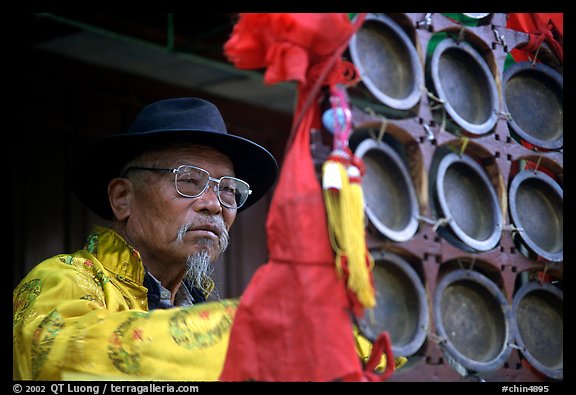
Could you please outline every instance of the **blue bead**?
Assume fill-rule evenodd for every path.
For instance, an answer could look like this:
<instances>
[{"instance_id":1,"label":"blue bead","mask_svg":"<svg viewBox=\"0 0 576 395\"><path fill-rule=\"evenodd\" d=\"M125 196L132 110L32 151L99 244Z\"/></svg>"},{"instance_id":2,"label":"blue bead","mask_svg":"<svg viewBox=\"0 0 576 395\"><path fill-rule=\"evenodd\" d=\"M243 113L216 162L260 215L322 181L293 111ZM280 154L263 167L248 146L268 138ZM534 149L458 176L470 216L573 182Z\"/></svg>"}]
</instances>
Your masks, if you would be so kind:
<instances>
[{"instance_id":1,"label":"blue bead","mask_svg":"<svg viewBox=\"0 0 576 395\"><path fill-rule=\"evenodd\" d=\"M339 130L341 130L345 127L346 123L344 112L342 108L336 108L336 118L334 115L334 109L329 109L324 112L322 116L322 122L325 128L332 133L334 133L337 125Z\"/></svg>"}]
</instances>

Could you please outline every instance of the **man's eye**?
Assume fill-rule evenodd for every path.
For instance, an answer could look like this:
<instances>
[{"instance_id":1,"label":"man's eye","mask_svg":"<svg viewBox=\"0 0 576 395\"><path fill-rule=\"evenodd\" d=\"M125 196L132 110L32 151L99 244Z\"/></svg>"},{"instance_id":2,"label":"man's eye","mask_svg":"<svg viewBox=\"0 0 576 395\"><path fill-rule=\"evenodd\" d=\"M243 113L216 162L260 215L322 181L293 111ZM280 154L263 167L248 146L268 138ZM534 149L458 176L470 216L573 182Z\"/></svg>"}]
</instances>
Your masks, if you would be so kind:
<instances>
[{"instance_id":1,"label":"man's eye","mask_svg":"<svg viewBox=\"0 0 576 395\"><path fill-rule=\"evenodd\" d=\"M221 187L220 190L220 192L228 193L233 194L237 193L236 192L236 190L234 188L230 187Z\"/></svg>"},{"instance_id":2,"label":"man's eye","mask_svg":"<svg viewBox=\"0 0 576 395\"><path fill-rule=\"evenodd\" d=\"M199 185L201 182L201 180L199 178L195 177L182 177L178 180L181 182L189 184Z\"/></svg>"}]
</instances>

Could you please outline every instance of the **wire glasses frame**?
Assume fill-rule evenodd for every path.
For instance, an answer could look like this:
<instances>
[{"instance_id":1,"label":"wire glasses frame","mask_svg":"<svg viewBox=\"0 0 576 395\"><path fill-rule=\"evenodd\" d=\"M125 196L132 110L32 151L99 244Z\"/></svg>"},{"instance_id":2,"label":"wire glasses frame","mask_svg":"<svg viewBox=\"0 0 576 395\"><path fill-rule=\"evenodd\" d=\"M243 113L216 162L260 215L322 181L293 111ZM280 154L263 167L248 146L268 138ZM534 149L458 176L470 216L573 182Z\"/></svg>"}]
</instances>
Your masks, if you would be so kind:
<instances>
[{"instance_id":1,"label":"wire glasses frame","mask_svg":"<svg viewBox=\"0 0 576 395\"><path fill-rule=\"evenodd\" d=\"M136 166L128 167L123 174L123 178L130 170L140 170L160 172L169 172L174 173L175 177L174 181L176 190L181 196L189 198L195 198L203 194L209 186L209 182L213 182L217 188L215 189L219 202L225 207L231 209L238 209L243 206L251 193L249 184L244 181L234 177L228 176L224 176L218 179L210 176L209 172L202 168L190 165L182 165L176 168L157 168Z\"/></svg>"}]
</instances>

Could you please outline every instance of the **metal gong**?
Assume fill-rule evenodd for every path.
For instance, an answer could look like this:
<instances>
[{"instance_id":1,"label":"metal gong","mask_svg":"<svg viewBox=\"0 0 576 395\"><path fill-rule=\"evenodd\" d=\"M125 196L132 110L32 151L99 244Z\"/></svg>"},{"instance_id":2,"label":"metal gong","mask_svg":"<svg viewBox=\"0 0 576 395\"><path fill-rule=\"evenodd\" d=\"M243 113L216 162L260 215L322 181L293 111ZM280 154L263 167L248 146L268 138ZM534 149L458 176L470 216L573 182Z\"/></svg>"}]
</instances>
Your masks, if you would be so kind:
<instances>
[{"instance_id":1,"label":"metal gong","mask_svg":"<svg viewBox=\"0 0 576 395\"><path fill-rule=\"evenodd\" d=\"M424 84L424 71L414 44L402 28L391 18L383 14L368 14L363 24L350 41L349 48L351 57L361 76L363 82L366 87L381 103L395 110L408 110L415 106L422 96L422 88Z\"/></svg>"},{"instance_id":2,"label":"metal gong","mask_svg":"<svg viewBox=\"0 0 576 395\"><path fill-rule=\"evenodd\" d=\"M449 152L441 158L438 165L431 172L431 187L437 214L447 220L447 225L438 227L438 233L455 246L469 252L486 251L493 249L500 241L502 230L502 217L496 191L485 171L475 160L466 155L460 156L454 152Z\"/></svg>"},{"instance_id":3,"label":"metal gong","mask_svg":"<svg viewBox=\"0 0 576 395\"><path fill-rule=\"evenodd\" d=\"M388 144L371 139L364 139L356 149L355 154L363 160L366 170L362 183L363 192L365 203L365 211L368 219L382 235L396 242L406 241L413 237L418 228L418 205L413 183L405 164L399 154Z\"/></svg>"},{"instance_id":4,"label":"metal gong","mask_svg":"<svg viewBox=\"0 0 576 395\"><path fill-rule=\"evenodd\" d=\"M556 262L563 260L563 191L559 184L551 177L543 172L532 170L523 170L516 174L510 183L508 196L511 219L515 226L520 230L517 234L518 240L533 253L549 261Z\"/></svg>"},{"instance_id":5,"label":"metal gong","mask_svg":"<svg viewBox=\"0 0 576 395\"><path fill-rule=\"evenodd\" d=\"M538 147L548 149L560 149L563 145L563 76L551 68L541 63L534 63L526 61L513 64L504 71L502 86L505 110L510 116L508 120L509 128L523 140Z\"/></svg>"},{"instance_id":6,"label":"metal gong","mask_svg":"<svg viewBox=\"0 0 576 395\"><path fill-rule=\"evenodd\" d=\"M509 342L511 330L510 325L510 309L506 298L501 290L489 278L478 272L470 270L456 270L447 274L439 281L435 290L433 304L433 317L438 336L442 339L441 346L452 366L460 368L459 372L464 375L476 373L492 372L500 368L508 358L511 352Z\"/></svg>"},{"instance_id":7,"label":"metal gong","mask_svg":"<svg viewBox=\"0 0 576 395\"><path fill-rule=\"evenodd\" d=\"M563 379L563 292L557 287L551 284L532 281L524 284L514 295L512 310L512 333L522 356L537 370L548 377L555 379Z\"/></svg>"},{"instance_id":8,"label":"metal gong","mask_svg":"<svg viewBox=\"0 0 576 395\"><path fill-rule=\"evenodd\" d=\"M376 306L366 311L363 319L359 320L359 326L362 331L371 334L375 339L382 331L386 331L390 334L394 356L410 356L417 352L423 344L426 338L429 325L429 314L426 290L420 278L414 269L408 262L398 255L379 250L371 252L375 262L373 273L374 283L376 294Z\"/></svg>"},{"instance_id":9,"label":"metal gong","mask_svg":"<svg viewBox=\"0 0 576 395\"><path fill-rule=\"evenodd\" d=\"M463 15L469 18L476 19L481 19L485 18L491 14L489 13L463 13Z\"/></svg>"},{"instance_id":10,"label":"metal gong","mask_svg":"<svg viewBox=\"0 0 576 395\"><path fill-rule=\"evenodd\" d=\"M451 37L440 41L434 49L427 65L428 78L431 89L443 102L444 109L454 124L452 128L474 137L484 135L492 131L498 119L499 102L496 82L486 62L482 57L471 45L464 41L456 42ZM440 118L440 109L434 112L436 117Z\"/></svg>"}]
</instances>

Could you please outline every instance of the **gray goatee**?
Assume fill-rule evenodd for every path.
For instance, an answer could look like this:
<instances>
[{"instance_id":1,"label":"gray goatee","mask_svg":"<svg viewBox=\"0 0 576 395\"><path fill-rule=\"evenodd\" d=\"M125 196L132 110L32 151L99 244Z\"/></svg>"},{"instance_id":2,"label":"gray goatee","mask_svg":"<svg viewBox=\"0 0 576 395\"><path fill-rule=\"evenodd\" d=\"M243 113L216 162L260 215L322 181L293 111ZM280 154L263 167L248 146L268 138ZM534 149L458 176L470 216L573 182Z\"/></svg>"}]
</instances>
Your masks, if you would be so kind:
<instances>
[{"instance_id":1,"label":"gray goatee","mask_svg":"<svg viewBox=\"0 0 576 395\"><path fill-rule=\"evenodd\" d=\"M202 293L206 297L214 292L217 298L218 293L215 289L215 284L211 277L214 270L209 254L205 251L201 251L189 256L186 263L187 268L186 279L196 288L202 292Z\"/></svg>"},{"instance_id":2,"label":"gray goatee","mask_svg":"<svg viewBox=\"0 0 576 395\"><path fill-rule=\"evenodd\" d=\"M202 223L208 222L219 227L221 230L218 243L216 256L212 258L208 251L213 245L213 241L208 239L202 239L200 242L200 250L188 256L186 263L186 270L187 268L186 278L192 285L198 289L207 297L212 293L219 300L218 292L215 289L215 284L211 277L214 270L213 262L227 249L230 240L228 232L222 218L215 217ZM181 226L178 231L177 240L182 241L185 233L194 223L189 223Z\"/></svg>"}]
</instances>

